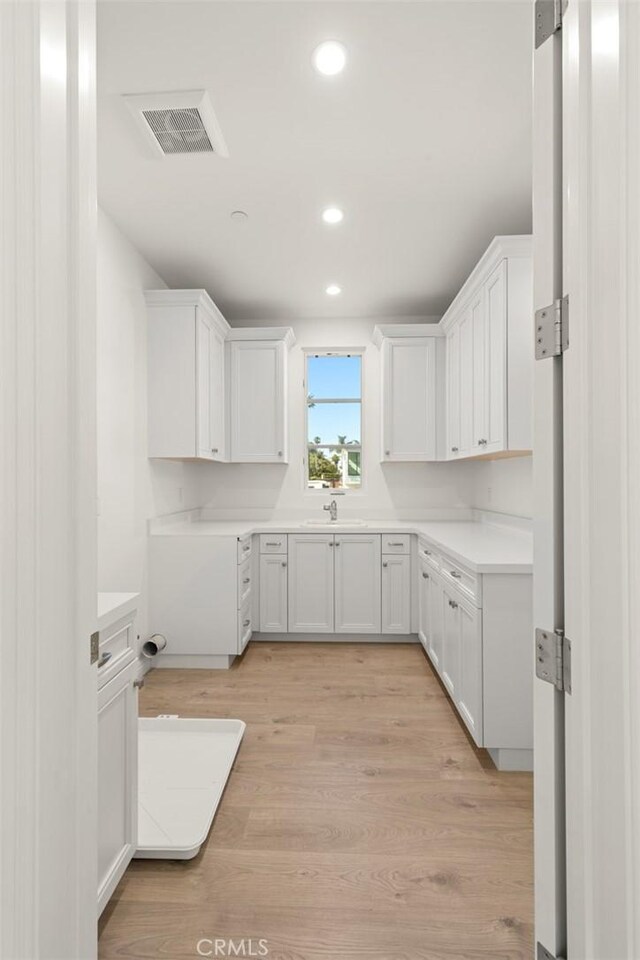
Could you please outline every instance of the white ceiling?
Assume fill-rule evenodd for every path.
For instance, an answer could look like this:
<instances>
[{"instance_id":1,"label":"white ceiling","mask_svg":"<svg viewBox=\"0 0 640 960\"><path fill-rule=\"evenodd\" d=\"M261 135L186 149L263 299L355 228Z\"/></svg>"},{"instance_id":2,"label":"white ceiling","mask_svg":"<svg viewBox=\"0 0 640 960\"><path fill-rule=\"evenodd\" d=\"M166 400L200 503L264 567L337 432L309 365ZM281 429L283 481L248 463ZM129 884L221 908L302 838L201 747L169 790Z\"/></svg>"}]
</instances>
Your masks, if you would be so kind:
<instances>
[{"instance_id":1,"label":"white ceiling","mask_svg":"<svg viewBox=\"0 0 640 960\"><path fill-rule=\"evenodd\" d=\"M418 2L103 2L98 16L99 160L99 201L171 287L205 287L230 320L352 316L415 316L441 314L494 234L530 232L532 5L522 0ZM230 152L228 160L206 155L154 158L122 100L120 94L195 89L208 89ZM350 51L346 71L337 78L316 75L309 59L316 44L327 37L341 39ZM327 203L344 207L344 224L328 229L319 218ZM328 298L323 290L330 281L343 285L341 297ZM240 208L249 214L245 224L231 221L230 213Z\"/></svg>"}]
</instances>

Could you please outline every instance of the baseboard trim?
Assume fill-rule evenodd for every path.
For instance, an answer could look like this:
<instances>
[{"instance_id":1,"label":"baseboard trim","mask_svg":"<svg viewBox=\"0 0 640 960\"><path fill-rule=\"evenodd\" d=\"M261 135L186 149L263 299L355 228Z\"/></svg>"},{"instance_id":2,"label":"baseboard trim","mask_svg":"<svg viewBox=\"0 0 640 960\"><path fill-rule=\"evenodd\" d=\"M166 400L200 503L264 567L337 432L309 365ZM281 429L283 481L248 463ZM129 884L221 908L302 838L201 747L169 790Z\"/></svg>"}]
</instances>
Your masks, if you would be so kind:
<instances>
[{"instance_id":1,"label":"baseboard trim","mask_svg":"<svg viewBox=\"0 0 640 960\"><path fill-rule=\"evenodd\" d=\"M155 668L192 669L228 669L235 659L234 655L173 655L162 654L152 662Z\"/></svg>"},{"instance_id":2,"label":"baseboard trim","mask_svg":"<svg viewBox=\"0 0 640 960\"><path fill-rule=\"evenodd\" d=\"M497 769L501 771L520 771L529 772L533 771L533 749L499 748L487 748L489 754Z\"/></svg>"},{"instance_id":3,"label":"baseboard trim","mask_svg":"<svg viewBox=\"0 0 640 960\"><path fill-rule=\"evenodd\" d=\"M324 633L296 633L254 632L251 639L258 642L284 642L343 643L419 643L418 634L346 634Z\"/></svg>"}]
</instances>

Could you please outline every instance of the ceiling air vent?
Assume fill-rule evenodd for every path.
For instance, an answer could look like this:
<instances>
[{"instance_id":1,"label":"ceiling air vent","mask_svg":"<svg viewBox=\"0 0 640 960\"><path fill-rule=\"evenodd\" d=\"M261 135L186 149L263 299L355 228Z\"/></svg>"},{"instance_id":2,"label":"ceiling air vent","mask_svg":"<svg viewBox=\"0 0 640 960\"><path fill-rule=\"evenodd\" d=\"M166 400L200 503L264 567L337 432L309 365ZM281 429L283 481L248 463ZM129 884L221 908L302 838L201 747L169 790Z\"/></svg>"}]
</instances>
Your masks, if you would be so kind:
<instances>
[{"instance_id":1,"label":"ceiling air vent","mask_svg":"<svg viewBox=\"0 0 640 960\"><path fill-rule=\"evenodd\" d=\"M202 90L169 93L128 95L123 98L149 143L153 145L155 152L164 155L203 154L207 153L228 158L228 151L207 92Z\"/></svg>"}]
</instances>

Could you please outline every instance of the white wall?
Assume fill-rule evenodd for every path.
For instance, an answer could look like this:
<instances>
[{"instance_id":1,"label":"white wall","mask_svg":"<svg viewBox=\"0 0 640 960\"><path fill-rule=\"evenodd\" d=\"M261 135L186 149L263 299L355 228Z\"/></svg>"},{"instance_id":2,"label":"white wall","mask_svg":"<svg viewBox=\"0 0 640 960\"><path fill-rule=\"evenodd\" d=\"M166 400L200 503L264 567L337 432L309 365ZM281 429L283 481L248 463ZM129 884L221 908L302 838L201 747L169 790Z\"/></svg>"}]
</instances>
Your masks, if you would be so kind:
<instances>
[{"instance_id":1,"label":"white wall","mask_svg":"<svg viewBox=\"0 0 640 960\"><path fill-rule=\"evenodd\" d=\"M349 493L340 500L341 513L368 513L378 517L415 515L417 511L431 508L469 506L475 470L472 464L435 463L380 464L380 353L371 341L373 328L378 321L355 319L327 320L305 320L293 325L297 341L289 355L289 401L290 461L288 465L206 464L200 467L201 504L207 508L242 511L285 512L290 515L303 514L307 516L319 513L328 496L327 492L305 490L303 466L305 408L303 384L304 362L303 348L364 348L363 373L363 490L359 493ZM241 326L259 326L261 321L252 321Z\"/></svg>"},{"instance_id":2,"label":"white wall","mask_svg":"<svg viewBox=\"0 0 640 960\"><path fill-rule=\"evenodd\" d=\"M474 464L474 471L471 489L471 505L480 509L515 515L528 518L532 518L532 455L491 461L479 461Z\"/></svg>"},{"instance_id":3,"label":"white wall","mask_svg":"<svg viewBox=\"0 0 640 960\"><path fill-rule=\"evenodd\" d=\"M98 442L98 589L102 591L139 591L143 593L138 626L143 637L146 629L146 518L198 505L197 470L193 464L147 460L146 348L146 313L143 290L167 286L102 210L98 222L97 273L97 420Z\"/></svg>"}]
</instances>

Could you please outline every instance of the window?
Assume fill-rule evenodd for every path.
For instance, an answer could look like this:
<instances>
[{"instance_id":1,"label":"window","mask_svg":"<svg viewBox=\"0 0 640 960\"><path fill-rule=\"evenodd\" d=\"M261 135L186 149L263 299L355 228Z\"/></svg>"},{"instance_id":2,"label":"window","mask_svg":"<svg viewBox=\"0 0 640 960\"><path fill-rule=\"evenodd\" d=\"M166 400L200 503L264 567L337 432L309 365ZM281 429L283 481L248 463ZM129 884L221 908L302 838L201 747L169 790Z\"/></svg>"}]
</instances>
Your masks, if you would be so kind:
<instances>
[{"instance_id":1,"label":"window","mask_svg":"<svg viewBox=\"0 0 640 960\"><path fill-rule=\"evenodd\" d=\"M362 355L328 353L324 354L308 354L306 361L306 425L307 447L305 469L306 488L311 489L326 489L356 490L361 487L362 479L361 415L362 411L361 383Z\"/></svg>"}]
</instances>

